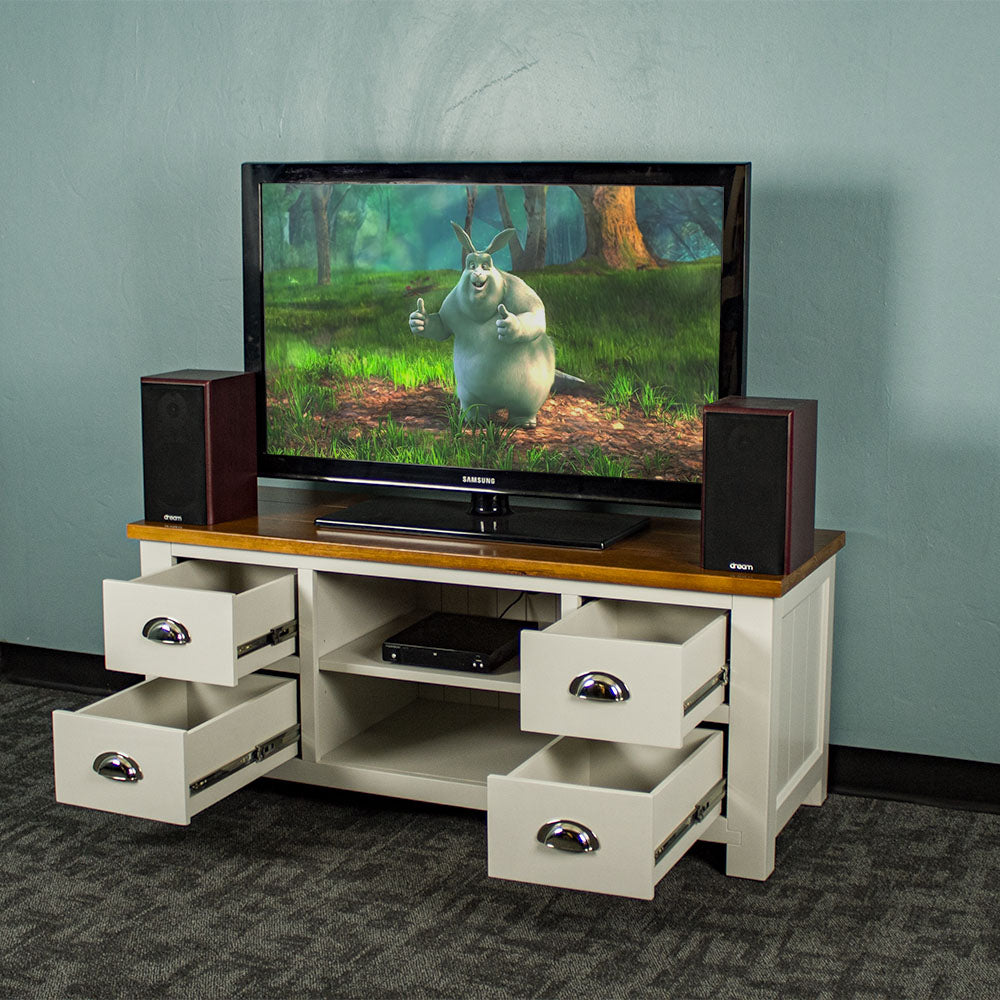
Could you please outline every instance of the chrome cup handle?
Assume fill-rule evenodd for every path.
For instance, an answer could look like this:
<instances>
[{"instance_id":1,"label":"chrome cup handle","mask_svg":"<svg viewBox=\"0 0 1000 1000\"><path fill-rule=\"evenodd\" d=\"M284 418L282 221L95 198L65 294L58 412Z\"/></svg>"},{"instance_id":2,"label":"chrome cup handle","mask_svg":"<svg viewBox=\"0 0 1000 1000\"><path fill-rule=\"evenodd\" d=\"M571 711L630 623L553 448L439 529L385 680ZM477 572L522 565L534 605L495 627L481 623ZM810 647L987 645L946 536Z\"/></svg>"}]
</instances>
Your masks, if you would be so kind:
<instances>
[{"instance_id":1,"label":"chrome cup handle","mask_svg":"<svg viewBox=\"0 0 1000 1000\"><path fill-rule=\"evenodd\" d=\"M595 834L586 825L570 820L557 820L544 824L537 833L537 840L546 847L570 853L589 853L598 850L600 845Z\"/></svg>"},{"instance_id":2,"label":"chrome cup handle","mask_svg":"<svg viewBox=\"0 0 1000 1000\"><path fill-rule=\"evenodd\" d=\"M93 762L93 770L100 775L111 780L125 782L136 782L142 779L143 775L137 761L124 754L113 752L106 752L99 755Z\"/></svg>"},{"instance_id":3,"label":"chrome cup handle","mask_svg":"<svg viewBox=\"0 0 1000 1000\"><path fill-rule=\"evenodd\" d=\"M630 698L630 693L624 681L611 674L593 671L585 673L573 678L569 686L569 694L580 699L610 702L624 702Z\"/></svg>"},{"instance_id":4,"label":"chrome cup handle","mask_svg":"<svg viewBox=\"0 0 1000 1000\"><path fill-rule=\"evenodd\" d=\"M166 617L157 617L146 622L142 629L142 636L154 642L172 645L182 645L190 643L191 637L187 628L181 623Z\"/></svg>"}]
</instances>

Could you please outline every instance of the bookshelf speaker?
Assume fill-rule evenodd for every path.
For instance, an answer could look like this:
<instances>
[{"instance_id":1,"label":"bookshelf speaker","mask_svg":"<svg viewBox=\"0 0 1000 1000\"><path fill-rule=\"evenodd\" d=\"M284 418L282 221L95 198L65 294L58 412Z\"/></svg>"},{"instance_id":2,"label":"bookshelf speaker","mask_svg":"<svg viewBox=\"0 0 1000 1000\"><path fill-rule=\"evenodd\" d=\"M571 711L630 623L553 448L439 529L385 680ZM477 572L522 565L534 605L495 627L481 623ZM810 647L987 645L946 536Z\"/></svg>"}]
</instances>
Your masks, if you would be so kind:
<instances>
[{"instance_id":1,"label":"bookshelf speaker","mask_svg":"<svg viewBox=\"0 0 1000 1000\"><path fill-rule=\"evenodd\" d=\"M703 425L703 489L701 535L701 556L704 569L779 575L787 575L812 556L814 543L817 409L816 400L729 397L705 407Z\"/></svg>"},{"instance_id":2,"label":"bookshelf speaker","mask_svg":"<svg viewBox=\"0 0 1000 1000\"><path fill-rule=\"evenodd\" d=\"M145 520L206 525L255 515L257 492L255 393L255 374L242 372L183 370L141 378L141 401Z\"/></svg>"}]
</instances>

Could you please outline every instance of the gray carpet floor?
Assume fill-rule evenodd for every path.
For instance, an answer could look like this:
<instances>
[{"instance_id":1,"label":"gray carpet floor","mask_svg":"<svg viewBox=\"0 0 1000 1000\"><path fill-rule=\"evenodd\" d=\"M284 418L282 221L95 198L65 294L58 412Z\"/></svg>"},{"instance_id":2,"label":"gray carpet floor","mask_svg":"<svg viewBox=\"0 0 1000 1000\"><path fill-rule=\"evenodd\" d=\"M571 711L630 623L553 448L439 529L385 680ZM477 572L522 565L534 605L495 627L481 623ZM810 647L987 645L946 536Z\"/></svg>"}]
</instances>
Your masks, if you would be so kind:
<instances>
[{"instance_id":1,"label":"gray carpet floor","mask_svg":"<svg viewBox=\"0 0 1000 1000\"><path fill-rule=\"evenodd\" d=\"M612 998L877 999L1000 998L1000 816L833 795L821 809L801 809L779 839L776 871L765 884L728 878L721 873L722 848L699 843L660 884L651 903L493 880L486 876L485 816L481 813L260 781L178 828L60 805L53 800L49 712L55 708L77 708L92 697L0 682L0 998Z\"/></svg>"}]
</instances>

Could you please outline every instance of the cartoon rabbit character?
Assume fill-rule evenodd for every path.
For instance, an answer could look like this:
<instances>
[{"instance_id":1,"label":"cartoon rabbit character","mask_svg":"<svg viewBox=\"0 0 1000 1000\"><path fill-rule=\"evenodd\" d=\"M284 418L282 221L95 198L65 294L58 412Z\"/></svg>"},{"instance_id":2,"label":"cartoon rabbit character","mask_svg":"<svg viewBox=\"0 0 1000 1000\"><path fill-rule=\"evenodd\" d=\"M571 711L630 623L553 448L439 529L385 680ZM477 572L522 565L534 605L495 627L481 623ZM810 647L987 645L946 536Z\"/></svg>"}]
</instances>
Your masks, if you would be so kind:
<instances>
[{"instance_id":1,"label":"cartoon rabbit character","mask_svg":"<svg viewBox=\"0 0 1000 1000\"><path fill-rule=\"evenodd\" d=\"M452 221L456 235L466 253L463 273L454 287L445 298L438 313L426 314L423 298L418 299L416 310L409 315L409 327L414 334L438 341L454 336L453 362L457 393L465 420L483 424L496 409L507 409L509 425L533 428L537 423L537 413L549 394L555 377L554 347L546 332L544 305L538 295L520 278L494 267L491 254L506 246L515 234L514 228L501 231L484 251L477 251L465 230Z\"/></svg>"}]
</instances>

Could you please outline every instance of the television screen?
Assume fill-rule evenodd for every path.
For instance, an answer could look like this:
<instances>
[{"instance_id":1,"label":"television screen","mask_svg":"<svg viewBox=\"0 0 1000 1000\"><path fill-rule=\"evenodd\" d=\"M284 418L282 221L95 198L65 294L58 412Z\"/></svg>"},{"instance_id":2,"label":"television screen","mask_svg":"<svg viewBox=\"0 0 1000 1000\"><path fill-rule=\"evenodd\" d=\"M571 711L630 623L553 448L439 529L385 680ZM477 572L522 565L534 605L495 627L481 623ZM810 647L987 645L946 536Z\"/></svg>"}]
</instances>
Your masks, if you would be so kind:
<instances>
[{"instance_id":1,"label":"television screen","mask_svg":"<svg viewBox=\"0 0 1000 1000\"><path fill-rule=\"evenodd\" d=\"M260 473L360 482L698 506L701 469L701 407L744 388L747 165L538 164L249 164L244 166L247 367L261 372Z\"/></svg>"}]
</instances>

